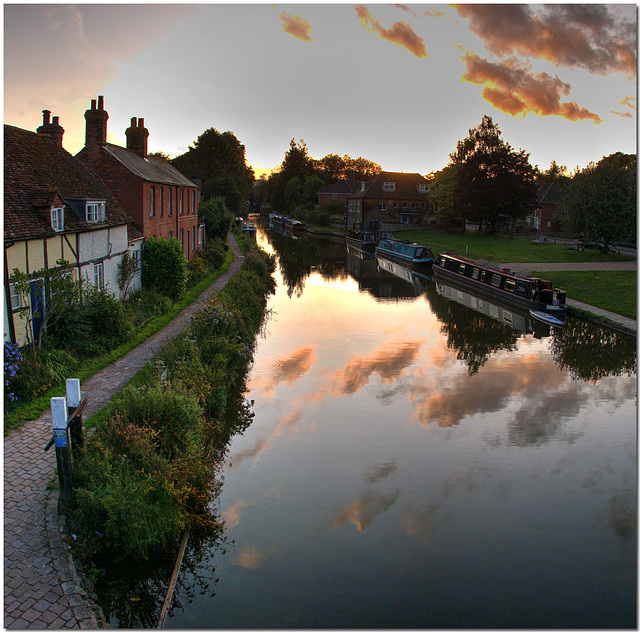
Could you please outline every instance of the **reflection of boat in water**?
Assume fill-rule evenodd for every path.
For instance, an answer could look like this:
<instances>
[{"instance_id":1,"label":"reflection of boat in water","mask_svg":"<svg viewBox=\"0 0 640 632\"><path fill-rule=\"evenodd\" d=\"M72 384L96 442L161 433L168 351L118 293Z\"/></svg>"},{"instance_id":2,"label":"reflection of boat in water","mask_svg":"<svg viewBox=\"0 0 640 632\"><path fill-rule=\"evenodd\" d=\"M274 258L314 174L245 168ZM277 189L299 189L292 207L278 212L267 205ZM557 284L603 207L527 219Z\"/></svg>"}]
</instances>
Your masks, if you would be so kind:
<instances>
[{"instance_id":1,"label":"reflection of boat in water","mask_svg":"<svg viewBox=\"0 0 640 632\"><path fill-rule=\"evenodd\" d=\"M293 236L299 236L303 234L305 229L303 223L298 220L293 219L287 216L284 220L284 232Z\"/></svg>"},{"instance_id":2,"label":"reflection of boat in water","mask_svg":"<svg viewBox=\"0 0 640 632\"><path fill-rule=\"evenodd\" d=\"M359 246L355 246L347 242L346 249L347 254L349 254L358 259L367 260L373 260L376 258L373 253L365 249L360 248Z\"/></svg>"},{"instance_id":3,"label":"reflection of boat in water","mask_svg":"<svg viewBox=\"0 0 640 632\"><path fill-rule=\"evenodd\" d=\"M392 261L400 263L405 266L409 266L413 269L424 269L433 266L434 258L431 249L427 246L414 243L404 240L400 240L388 237L383 237L379 242L375 249L376 255L380 256Z\"/></svg>"},{"instance_id":4,"label":"reflection of boat in water","mask_svg":"<svg viewBox=\"0 0 640 632\"><path fill-rule=\"evenodd\" d=\"M425 283L431 278L427 273L427 270L415 270L381 256L376 256L378 270L384 272L388 273L409 283L416 289L416 296L423 291Z\"/></svg>"},{"instance_id":5,"label":"reflection of boat in water","mask_svg":"<svg viewBox=\"0 0 640 632\"><path fill-rule=\"evenodd\" d=\"M469 292L467 288L453 284L445 283L440 280L436 280L436 290L438 294L450 300L489 317L524 333L533 333L549 336L549 327L533 319L527 310L498 302L494 298L488 299Z\"/></svg>"},{"instance_id":6,"label":"reflection of boat in water","mask_svg":"<svg viewBox=\"0 0 640 632\"><path fill-rule=\"evenodd\" d=\"M443 279L468 288L479 295L484 295L508 304L512 304L526 310L531 309L550 313L557 317L565 316L567 311L565 290L552 289L551 282L537 278L523 277L516 274L507 268L501 268L484 260L475 260L447 253L440 253L433 267L434 275L437 279Z\"/></svg>"},{"instance_id":7,"label":"reflection of boat in water","mask_svg":"<svg viewBox=\"0 0 640 632\"><path fill-rule=\"evenodd\" d=\"M368 252L373 252L375 248L376 242L375 234L373 232L363 231L349 230L346 237L347 246L352 246Z\"/></svg>"}]
</instances>

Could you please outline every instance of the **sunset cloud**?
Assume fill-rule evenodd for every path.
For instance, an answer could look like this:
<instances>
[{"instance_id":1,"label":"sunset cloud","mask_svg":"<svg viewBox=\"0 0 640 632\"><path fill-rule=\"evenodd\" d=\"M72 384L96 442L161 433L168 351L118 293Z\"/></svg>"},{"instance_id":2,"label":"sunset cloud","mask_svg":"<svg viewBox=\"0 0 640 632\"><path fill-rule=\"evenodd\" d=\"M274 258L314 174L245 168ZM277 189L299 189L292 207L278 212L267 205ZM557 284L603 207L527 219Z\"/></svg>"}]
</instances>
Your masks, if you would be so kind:
<instances>
[{"instance_id":1,"label":"sunset cloud","mask_svg":"<svg viewBox=\"0 0 640 632\"><path fill-rule=\"evenodd\" d=\"M404 11L417 18L422 17L441 17L445 15L444 11L440 11L435 9L426 9L419 13L414 10L408 6L400 4L396 4L395 6L399 9Z\"/></svg>"},{"instance_id":2,"label":"sunset cloud","mask_svg":"<svg viewBox=\"0 0 640 632\"><path fill-rule=\"evenodd\" d=\"M310 23L303 17L296 15L291 15L281 10L280 15L282 30L287 33L303 41L313 43L309 33L312 27Z\"/></svg>"},{"instance_id":3,"label":"sunset cloud","mask_svg":"<svg viewBox=\"0 0 640 632\"><path fill-rule=\"evenodd\" d=\"M294 350L291 354L284 356L279 356L274 360L273 367L273 372L266 376L257 375L251 382L251 389L263 391L265 395L271 395L273 390L279 383L293 384L309 371L313 365L317 361L317 357L314 352L315 347L311 346L307 346Z\"/></svg>"},{"instance_id":4,"label":"sunset cloud","mask_svg":"<svg viewBox=\"0 0 640 632\"><path fill-rule=\"evenodd\" d=\"M485 85L481 96L496 108L513 116L525 116L530 113L542 116L558 116L571 121L592 120L595 125L603 121L597 114L579 106L573 101L561 103L561 98L569 94L571 86L557 77L553 77L544 72L534 75L529 66L513 58L500 62L494 63L480 57L469 51L462 56L467 68L461 80L480 85Z\"/></svg>"},{"instance_id":5,"label":"sunset cloud","mask_svg":"<svg viewBox=\"0 0 640 632\"><path fill-rule=\"evenodd\" d=\"M630 108L635 112L636 108L635 101L636 103L636 97L628 96L618 102L619 105ZM611 110L609 112L622 118L627 118L634 119L634 113L630 112L620 112Z\"/></svg>"},{"instance_id":6,"label":"sunset cloud","mask_svg":"<svg viewBox=\"0 0 640 632\"><path fill-rule=\"evenodd\" d=\"M424 58L428 57L425 45L424 40L415 33L412 27L403 21L395 22L390 29L383 28L379 22L369 11L364 5L356 5L355 9L359 19L364 29L368 32L374 32L380 37L394 44L405 48L418 58Z\"/></svg>"},{"instance_id":7,"label":"sunset cloud","mask_svg":"<svg viewBox=\"0 0 640 632\"><path fill-rule=\"evenodd\" d=\"M540 11L527 4L465 4L454 6L460 16L469 19L469 28L479 36L492 54L503 57L515 54L545 60L557 65L572 68L580 68L601 76L619 72L631 77L636 75L637 52L635 42L635 26L631 21L615 15L609 7L601 5L567 4L557 5L547 5Z\"/></svg>"}]
</instances>

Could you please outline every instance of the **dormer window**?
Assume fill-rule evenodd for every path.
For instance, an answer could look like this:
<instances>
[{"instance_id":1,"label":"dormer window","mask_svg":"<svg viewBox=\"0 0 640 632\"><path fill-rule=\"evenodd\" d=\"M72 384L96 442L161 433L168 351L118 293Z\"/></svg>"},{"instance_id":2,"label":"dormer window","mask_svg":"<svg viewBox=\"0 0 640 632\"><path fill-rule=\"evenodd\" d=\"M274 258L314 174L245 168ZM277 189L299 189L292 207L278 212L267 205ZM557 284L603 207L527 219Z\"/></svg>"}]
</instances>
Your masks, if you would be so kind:
<instances>
[{"instance_id":1,"label":"dormer window","mask_svg":"<svg viewBox=\"0 0 640 632\"><path fill-rule=\"evenodd\" d=\"M383 191L395 191L395 182L384 182L383 185Z\"/></svg>"},{"instance_id":2,"label":"dormer window","mask_svg":"<svg viewBox=\"0 0 640 632\"><path fill-rule=\"evenodd\" d=\"M56 232L60 232L64 230L64 207L51 207L51 226Z\"/></svg>"},{"instance_id":3,"label":"dormer window","mask_svg":"<svg viewBox=\"0 0 640 632\"><path fill-rule=\"evenodd\" d=\"M428 192L428 184L419 184L418 187L418 191L421 192Z\"/></svg>"},{"instance_id":4,"label":"dormer window","mask_svg":"<svg viewBox=\"0 0 640 632\"><path fill-rule=\"evenodd\" d=\"M86 201L86 217L88 223L96 223L105 221L105 207L106 205L104 201Z\"/></svg>"}]
</instances>

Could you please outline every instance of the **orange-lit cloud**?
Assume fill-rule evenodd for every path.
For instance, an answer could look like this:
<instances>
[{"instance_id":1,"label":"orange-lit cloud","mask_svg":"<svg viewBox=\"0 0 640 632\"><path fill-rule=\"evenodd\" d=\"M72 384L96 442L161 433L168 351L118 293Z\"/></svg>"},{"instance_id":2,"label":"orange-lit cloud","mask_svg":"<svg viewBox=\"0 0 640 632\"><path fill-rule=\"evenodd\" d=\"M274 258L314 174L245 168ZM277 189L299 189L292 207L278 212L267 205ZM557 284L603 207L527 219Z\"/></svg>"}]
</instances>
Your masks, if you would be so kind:
<instances>
[{"instance_id":1,"label":"orange-lit cloud","mask_svg":"<svg viewBox=\"0 0 640 632\"><path fill-rule=\"evenodd\" d=\"M525 4L464 4L455 6L459 15L469 19L469 28L482 39L490 53L503 57L514 54L545 60L560 66L581 68L595 74L602 75L619 72L632 77L636 74L637 53L635 41L635 22L618 17L605 5L566 4L556 5L545 5L543 9Z\"/></svg>"},{"instance_id":2,"label":"orange-lit cloud","mask_svg":"<svg viewBox=\"0 0 640 632\"><path fill-rule=\"evenodd\" d=\"M221 512L222 517L224 518L226 531L228 531L238 526L240 522L240 516L242 511L247 507L247 503L243 501L239 501Z\"/></svg>"},{"instance_id":3,"label":"orange-lit cloud","mask_svg":"<svg viewBox=\"0 0 640 632\"><path fill-rule=\"evenodd\" d=\"M309 33L312 27L310 23L303 17L296 15L291 15L281 10L280 15L282 30L287 33L303 41L313 43Z\"/></svg>"},{"instance_id":4,"label":"orange-lit cloud","mask_svg":"<svg viewBox=\"0 0 640 632\"><path fill-rule=\"evenodd\" d=\"M394 44L405 48L418 58L424 58L428 57L425 45L424 40L416 34L411 26L402 21L394 23L390 29L383 28L379 22L369 11L364 5L356 5L354 8L363 27L368 32L374 32L380 37Z\"/></svg>"},{"instance_id":5,"label":"orange-lit cloud","mask_svg":"<svg viewBox=\"0 0 640 632\"><path fill-rule=\"evenodd\" d=\"M348 523L353 524L359 532L364 532L369 528L377 516L385 512L394 505L399 496L399 490L387 492L366 491L361 497L357 499L348 507L338 513L333 522L332 526L342 526Z\"/></svg>"},{"instance_id":6,"label":"orange-lit cloud","mask_svg":"<svg viewBox=\"0 0 640 632\"><path fill-rule=\"evenodd\" d=\"M399 9L404 11L416 18L423 17L441 17L445 15L445 13L441 11L434 9L425 9L423 12L419 13L414 10L408 6L400 4L396 4L395 6Z\"/></svg>"},{"instance_id":7,"label":"orange-lit cloud","mask_svg":"<svg viewBox=\"0 0 640 632\"><path fill-rule=\"evenodd\" d=\"M636 107L635 103L636 101L636 97L628 96L623 99L619 101L619 105L623 106L628 107L635 111ZM611 110L610 113L619 116L623 118L634 118L634 114L630 112L620 112Z\"/></svg>"},{"instance_id":8,"label":"orange-lit cloud","mask_svg":"<svg viewBox=\"0 0 640 632\"><path fill-rule=\"evenodd\" d=\"M467 68L461 80L484 86L481 96L496 108L513 116L525 116L530 113L542 116L557 116L573 121L591 120L597 125L603 121L598 115L578 106L575 102L561 102L561 97L569 95L571 85L561 81L557 76L553 77L544 72L533 75L529 66L512 58L501 62L490 62L469 51L462 56Z\"/></svg>"},{"instance_id":9,"label":"orange-lit cloud","mask_svg":"<svg viewBox=\"0 0 640 632\"><path fill-rule=\"evenodd\" d=\"M245 569L250 570L259 568L264 562L275 554L277 549L274 545L268 548L260 547L255 545L247 544L238 553L237 561L236 563Z\"/></svg>"}]
</instances>

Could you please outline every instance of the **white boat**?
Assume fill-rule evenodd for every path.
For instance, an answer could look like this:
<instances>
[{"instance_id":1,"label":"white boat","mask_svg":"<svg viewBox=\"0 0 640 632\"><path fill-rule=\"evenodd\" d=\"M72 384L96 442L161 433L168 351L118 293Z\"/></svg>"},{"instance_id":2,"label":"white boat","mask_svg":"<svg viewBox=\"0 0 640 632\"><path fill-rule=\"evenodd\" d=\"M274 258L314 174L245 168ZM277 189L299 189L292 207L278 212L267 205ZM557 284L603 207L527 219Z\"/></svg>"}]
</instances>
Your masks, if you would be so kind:
<instances>
[{"instance_id":1,"label":"white boat","mask_svg":"<svg viewBox=\"0 0 640 632\"><path fill-rule=\"evenodd\" d=\"M563 321L552 315L543 311L535 310L530 309L529 312L532 317L540 321L552 326L561 327L564 325Z\"/></svg>"}]
</instances>

